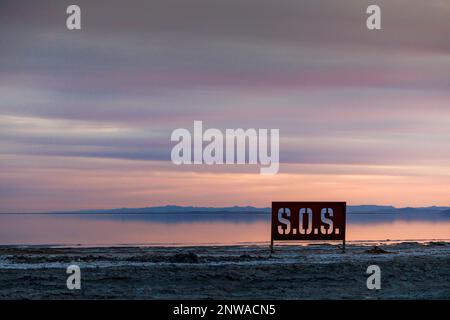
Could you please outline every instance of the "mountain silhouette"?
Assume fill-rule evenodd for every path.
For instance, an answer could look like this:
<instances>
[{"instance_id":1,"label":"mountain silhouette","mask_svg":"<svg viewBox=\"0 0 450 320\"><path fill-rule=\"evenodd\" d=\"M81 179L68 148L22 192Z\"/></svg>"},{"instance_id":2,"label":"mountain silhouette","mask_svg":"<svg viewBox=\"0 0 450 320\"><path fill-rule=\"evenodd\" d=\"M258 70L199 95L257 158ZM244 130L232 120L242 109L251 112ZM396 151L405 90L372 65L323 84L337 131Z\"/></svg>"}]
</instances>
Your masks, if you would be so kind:
<instances>
[{"instance_id":1,"label":"mountain silhouette","mask_svg":"<svg viewBox=\"0 0 450 320\"><path fill-rule=\"evenodd\" d=\"M106 213L115 214L136 214L140 213L144 214L187 213L203 213L207 214L224 213L237 213L260 214L271 214L271 207L260 208L249 206L214 207L201 207L189 206L167 205L165 206L160 206L137 208L124 208L102 209L96 209L76 211L72 211L69 213L96 214ZM350 214L354 213L363 214L369 214L373 213L382 214L412 214L435 213L450 214L450 207L435 206L425 207L411 207L397 208L393 206L371 205L356 205L354 206L347 206L347 212ZM66 212L57 212L60 213L68 213Z\"/></svg>"}]
</instances>

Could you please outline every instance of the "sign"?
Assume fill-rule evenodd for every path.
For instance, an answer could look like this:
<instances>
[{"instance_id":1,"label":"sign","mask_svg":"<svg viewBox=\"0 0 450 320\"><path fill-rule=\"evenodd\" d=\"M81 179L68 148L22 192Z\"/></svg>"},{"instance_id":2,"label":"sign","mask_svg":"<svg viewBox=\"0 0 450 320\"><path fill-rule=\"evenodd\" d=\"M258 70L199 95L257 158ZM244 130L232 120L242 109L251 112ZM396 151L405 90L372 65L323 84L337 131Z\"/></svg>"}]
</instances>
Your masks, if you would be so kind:
<instances>
[{"instance_id":1,"label":"sign","mask_svg":"<svg viewBox=\"0 0 450 320\"><path fill-rule=\"evenodd\" d=\"M346 205L346 202L272 202L271 248L273 252L273 241L314 240L343 240L343 250L345 250Z\"/></svg>"}]
</instances>

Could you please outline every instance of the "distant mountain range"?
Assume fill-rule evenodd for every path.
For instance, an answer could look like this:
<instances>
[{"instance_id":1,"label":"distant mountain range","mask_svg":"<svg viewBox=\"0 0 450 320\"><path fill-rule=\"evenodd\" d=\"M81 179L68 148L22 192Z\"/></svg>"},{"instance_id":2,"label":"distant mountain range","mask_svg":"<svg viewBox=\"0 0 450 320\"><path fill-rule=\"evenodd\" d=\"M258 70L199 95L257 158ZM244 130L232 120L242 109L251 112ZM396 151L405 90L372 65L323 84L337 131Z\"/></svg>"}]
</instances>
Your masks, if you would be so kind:
<instances>
[{"instance_id":1,"label":"distant mountain range","mask_svg":"<svg viewBox=\"0 0 450 320\"><path fill-rule=\"evenodd\" d=\"M271 209L269 208L258 208L250 206L217 207L202 207L184 206L169 205L165 206L150 207L138 208L121 208L105 210L86 210L78 211L78 213L121 213L119 214L128 213L223 213L227 212L232 213L269 213Z\"/></svg>"},{"instance_id":2,"label":"distant mountain range","mask_svg":"<svg viewBox=\"0 0 450 320\"><path fill-rule=\"evenodd\" d=\"M84 210L70 213L101 214L101 213L122 214L135 214L139 213L146 214L165 213L169 214L176 213L203 213L207 214L222 213L239 213L268 214L271 212L271 208L258 208L250 206L216 207L202 207L184 206L169 205L163 206L137 208L124 208L92 210ZM347 212L350 214L354 213L363 214L363 213L368 214L374 213L381 214L414 214L435 213L450 214L450 207L441 207L437 206L425 207L412 207L398 208L391 206L365 205L359 205L355 206L347 206Z\"/></svg>"}]
</instances>

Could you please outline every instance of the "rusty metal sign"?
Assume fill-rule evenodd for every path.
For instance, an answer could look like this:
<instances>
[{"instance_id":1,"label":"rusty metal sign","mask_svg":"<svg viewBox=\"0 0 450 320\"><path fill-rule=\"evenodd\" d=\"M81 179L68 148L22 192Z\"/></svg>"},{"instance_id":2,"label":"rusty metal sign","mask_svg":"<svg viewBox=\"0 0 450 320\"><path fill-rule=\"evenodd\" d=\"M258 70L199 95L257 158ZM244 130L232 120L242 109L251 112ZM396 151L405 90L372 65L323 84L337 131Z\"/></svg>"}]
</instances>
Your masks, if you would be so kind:
<instances>
[{"instance_id":1,"label":"rusty metal sign","mask_svg":"<svg viewBox=\"0 0 450 320\"><path fill-rule=\"evenodd\" d=\"M272 202L271 248L273 252L273 241L314 240L343 240L343 250L345 250L346 208L346 202Z\"/></svg>"}]
</instances>

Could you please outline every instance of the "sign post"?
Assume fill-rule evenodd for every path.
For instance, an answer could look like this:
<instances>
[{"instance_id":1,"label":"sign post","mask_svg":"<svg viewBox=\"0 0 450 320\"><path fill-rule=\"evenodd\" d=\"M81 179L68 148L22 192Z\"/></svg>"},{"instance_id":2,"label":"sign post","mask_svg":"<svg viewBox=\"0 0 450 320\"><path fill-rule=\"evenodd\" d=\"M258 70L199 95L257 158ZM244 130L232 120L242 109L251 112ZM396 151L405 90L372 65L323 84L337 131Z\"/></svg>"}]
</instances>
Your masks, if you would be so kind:
<instances>
[{"instance_id":1,"label":"sign post","mask_svg":"<svg viewBox=\"0 0 450 320\"><path fill-rule=\"evenodd\" d=\"M271 252L274 252L274 241L318 240L343 240L343 252L345 252L346 213L346 202L272 202L271 245L270 243Z\"/></svg>"}]
</instances>

